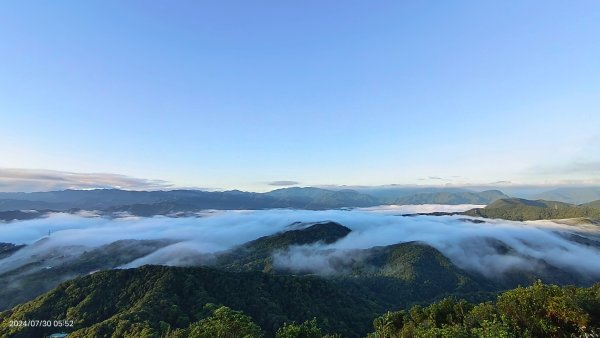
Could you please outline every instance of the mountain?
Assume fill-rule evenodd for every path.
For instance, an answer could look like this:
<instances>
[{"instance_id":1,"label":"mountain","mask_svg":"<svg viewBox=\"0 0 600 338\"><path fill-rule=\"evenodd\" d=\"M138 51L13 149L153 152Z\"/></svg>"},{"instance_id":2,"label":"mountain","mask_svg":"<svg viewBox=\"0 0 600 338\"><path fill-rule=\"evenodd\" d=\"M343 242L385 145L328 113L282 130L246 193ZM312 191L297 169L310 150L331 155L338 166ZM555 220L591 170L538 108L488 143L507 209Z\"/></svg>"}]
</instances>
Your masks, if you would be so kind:
<instances>
[{"instance_id":1,"label":"mountain","mask_svg":"<svg viewBox=\"0 0 600 338\"><path fill-rule=\"evenodd\" d=\"M499 199L508 198L508 196L497 190L486 190L488 191L476 192L465 191L453 192L443 191L439 192L423 193L419 193L388 200L390 204L440 204L489 204Z\"/></svg>"},{"instance_id":2,"label":"mountain","mask_svg":"<svg viewBox=\"0 0 600 338\"><path fill-rule=\"evenodd\" d=\"M395 306L422 299L431 299L443 294L464 293L493 290L495 286L481 277L457 268L453 263L436 249L423 243L411 242L359 250L350 250L337 253L329 249L316 249L311 253L321 258L328 266L327 271L323 271L321 266L313 266L291 267L274 262L277 256L286 256L290 247L317 243L330 244L350 234L350 229L333 222L322 222L297 230L292 230L251 241L223 254L217 256L215 267L230 271L258 271L277 274L310 275L320 275L347 287L362 290L369 290L380 303Z\"/></svg>"},{"instance_id":3,"label":"mountain","mask_svg":"<svg viewBox=\"0 0 600 338\"><path fill-rule=\"evenodd\" d=\"M0 314L1 322L24 318L56 320L73 320L73 326L60 329L73 334L69 337L136 337L145 336L172 337L174 330L188 328L211 315L205 311L207 304L222 305L245 313L270 337L287 322L302 322L316 317L319 326L327 333L337 332L349 337L362 336L368 332L372 319L388 310L399 310L415 304L423 304L449 296L463 297L471 301L481 301L493 298L497 291L542 278L546 281L562 283L581 283L575 276L537 260L540 270L534 272L510 271L507 278L488 279L476 273L460 269L438 250L424 243L412 242L354 250L332 249L319 244L332 244L352 234L351 230L338 223L326 221L318 223L291 223L286 231L256 239L224 252L213 254L213 259L206 261L209 266L182 267L147 266L131 269L119 269L122 265L169 245L173 241L119 241L91 250L81 247L69 247L66 252L55 251L36 257L25 266L0 273L0 283L5 286L0 292L0 299L5 308L24 302ZM295 250L305 250L309 254L323 258L322 263L329 264L336 273L320 274L321 264L306 264L300 269L276 264L277 257L284 256ZM56 332L56 328L24 326L16 327L2 326L0 336L39 337ZM533 207L551 206L559 202L502 200L495 203L498 208L518 202ZM8 258L30 257L32 252L6 243L0 247L6 249ZM509 246L495 239L483 239L494 242L499 255L515 255ZM573 238L578 244L598 246L597 242L583 238ZM44 245L43 240L35 245Z\"/></svg>"},{"instance_id":4,"label":"mountain","mask_svg":"<svg viewBox=\"0 0 600 338\"><path fill-rule=\"evenodd\" d=\"M25 246L26 245L17 245L10 243L4 243L0 242L0 259L10 256L21 248Z\"/></svg>"},{"instance_id":5,"label":"mountain","mask_svg":"<svg viewBox=\"0 0 600 338\"><path fill-rule=\"evenodd\" d=\"M436 249L423 243L415 242L408 242L392 245L367 249L353 262L351 275L337 275L332 279L347 288L356 287L368 290L375 295L374 299L390 308L405 307L412 303L432 300L442 296L451 294L464 296L473 299L484 299L489 296L489 292L497 290L498 286L475 273L471 273L458 268L446 257Z\"/></svg>"},{"instance_id":6,"label":"mountain","mask_svg":"<svg viewBox=\"0 0 600 338\"><path fill-rule=\"evenodd\" d=\"M337 332L349 337L358 337L366 333L375 314L384 312L382 308L369 300L371 295L343 289L329 281L317 278L273 275L256 272L230 272L198 267L190 268L155 266L144 266L137 269L113 270L100 272L66 282L50 292L22 305L0 314L0 321L21 320L27 318L43 318L47 320L73 320L73 327L60 329L71 333L70 337L108 337L113 336L138 337L152 335L160 336L175 328L182 328L206 316L202 311L205 304L210 303L221 304L248 314L260 327L272 336L276 330L286 322L300 322L317 317L321 327L327 332ZM4 324L0 329L0 336L21 337L41 337L57 331L57 328L34 327L10 327Z\"/></svg>"},{"instance_id":7,"label":"mountain","mask_svg":"<svg viewBox=\"0 0 600 338\"><path fill-rule=\"evenodd\" d=\"M302 188L297 187L278 189L264 194L275 198L280 201L286 201L289 203L302 204L301 209L307 209L335 208L346 207L367 207L380 204L380 200L370 195L357 192L353 190L331 190L309 187Z\"/></svg>"},{"instance_id":8,"label":"mountain","mask_svg":"<svg viewBox=\"0 0 600 338\"><path fill-rule=\"evenodd\" d=\"M85 247L70 247L66 250L51 250L42 255L38 254L35 249L43 244L44 239L30 246L32 250L19 253L18 249L24 249L23 245L17 246L6 243L0 244L0 257L9 257L14 260L25 259L27 263L11 269L11 261L3 261L0 271L0 298L0 311L18 304L32 299L45 292L49 291L64 281L100 270L113 269L149 254L174 242L169 240L121 240L92 249Z\"/></svg>"},{"instance_id":9,"label":"mountain","mask_svg":"<svg viewBox=\"0 0 600 338\"><path fill-rule=\"evenodd\" d=\"M342 287L327 280L310 277L272 275L258 272L229 272L206 268L193 268L145 266L135 269L103 271L63 283L55 289L29 302L0 313L0 321L5 322L42 319L67 326L0 325L0 337L44 337L58 331L69 333L69 337L203 337L208 335L187 335L191 333L212 332L209 336L227 336L223 332L240 331L251 332L250 337L259 337L261 328L267 337L300 337L321 337L323 333L337 333L347 337L430 337L550 337L593 336L600 326L600 283L588 288L562 287L536 282L532 285L502 292L484 303L475 304L455 297L446 297L432 302L393 309L383 308L371 299L373 295L366 292ZM313 332L319 335L298 335L299 332ZM305 323L301 325L284 325L291 322ZM285 331L291 335L280 336Z\"/></svg>"},{"instance_id":10,"label":"mountain","mask_svg":"<svg viewBox=\"0 0 600 338\"><path fill-rule=\"evenodd\" d=\"M488 204L498 199L508 197L498 190L476 192L459 189L412 189L407 195L405 190L398 191L398 195L388 192L378 197L352 190L331 190L309 187L303 188L295 187L274 190L270 192L262 193L245 192L236 190L217 192L194 190L149 191L130 191L113 189L77 190L25 193L0 193L0 212L27 210L72 212L78 210L95 210L110 213L126 212L138 216L168 215L209 209L232 210L251 209L288 208L318 210L348 207L369 207L384 204ZM0 215L0 220L7 220L32 218L33 214L27 214L19 213Z\"/></svg>"},{"instance_id":11,"label":"mountain","mask_svg":"<svg viewBox=\"0 0 600 338\"><path fill-rule=\"evenodd\" d=\"M595 209L600 209L600 200L596 200L596 201L589 202L581 205L581 206L586 207L592 208Z\"/></svg>"},{"instance_id":12,"label":"mountain","mask_svg":"<svg viewBox=\"0 0 600 338\"><path fill-rule=\"evenodd\" d=\"M273 253L278 250L282 250L287 248L292 245L302 245L320 242L327 244L332 243L346 236L351 230L335 222L324 222L311 225L306 228L286 231L278 234L262 237L244 244L232 250L219 255L216 260L216 265L221 268L236 271L258 271L271 272L273 269ZM303 224L292 224L300 227Z\"/></svg>"},{"instance_id":13,"label":"mountain","mask_svg":"<svg viewBox=\"0 0 600 338\"><path fill-rule=\"evenodd\" d=\"M339 191L333 191L315 188L287 188L265 193L244 192L236 190L220 192L211 192L195 190L151 191L128 191L115 189L73 190L27 193L0 193L0 211L43 209L49 209L57 211L66 211L70 209L101 210L112 212L126 211L139 216L148 216L185 211L191 211L207 209L255 209L280 208L323 209L345 207L355 207L374 206L379 204L378 200L372 196L349 190Z\"/></svg>"},{"instance_id":14,"label":"mountain","mask_svg":"<svg viewBox=\"0 0 600 338\"><path fill-rule=\"evenodd\" d=\"M0 221L4 221L25 220L34 219L46 216L51 210L29 210L25 211L19 210L14 210L12 211L0 211Z\"/></svg>"},{"instance_id":15,"label":"mountain","mask_svg":"<svg viewBox=\"0 0 600 338\"><path fill-rule=\"evenodd\" d=\"M597 200L600 200L600 187L563 187L539 193L533 196L532 199L540 199L545 200L558 201L573 204L581 204L586 203Z\"/></svg>"},{"instance_id":16,"label":"mountain","mask_svg":"<svg viewBox=\"0 0 600 338\"><path fill-rule=\"evenodd\" d=\"M451 193L468 192L472 192L474 191L465 188L437 187L399 187L395 186L371 187L359 187L347 187L350 189L366 194L370 195L384 201L397 199L402 197L424 193L431 193L446 192Z\"/></svg>"},{"instance_id":17,"label":"mountain","mask_svg":"<svg viewBox=\"0 0 600 338\"><path fill-rule=\"evenodd\" d=\"M600 218L600 209L584 205L580 206L557 201L535 200L531 200L516 198L509 198L505 199L501 199L483 208L478 208L467 211L463 214L478 217L495 218L518 221L532 220L551 219L584 218L590 218L595 219Z\"/></svg>"},{"instance_id":18,"label":"mountain","mask_svg":"<svg viewBox=\"0 0 600 338\"><path fill-rule=\"evenodd\" d=\"M327 279L333 282L346 288L369 294L381 304L397 307L411 302L453 293L465 293L493 289L490 283L457 268L437 250L424 244L412 242L389 246L342 252L344 259L339 260L335 254L327 260L339 271ZM113 269L145 256L172 243L172 241L145 241L123 240L88 251L83 247L71 247L68 252L51 251L41 256L32 257L26 264L14 269L7 268L0 272L0 283L6 286L0 292L0 309L5 309L16 304L29 300L69 279L106 269ZM296 271L283 266L273 266L274 257L290 248L319 243L330 244L348 235L351 230L335 222L322 222L314 224L292 223L288 231L250 241L231 250L215 254L203 259L189 259L187 263L209 266L232 272L266 272L270 274L315 275L322 277L317 270ZM332 250L322 250L317 254L330 255ZM7 245L7 250L17 250L12 246ZM30 256L25 251L22 256Z\"/></svg>"}]
</instances>

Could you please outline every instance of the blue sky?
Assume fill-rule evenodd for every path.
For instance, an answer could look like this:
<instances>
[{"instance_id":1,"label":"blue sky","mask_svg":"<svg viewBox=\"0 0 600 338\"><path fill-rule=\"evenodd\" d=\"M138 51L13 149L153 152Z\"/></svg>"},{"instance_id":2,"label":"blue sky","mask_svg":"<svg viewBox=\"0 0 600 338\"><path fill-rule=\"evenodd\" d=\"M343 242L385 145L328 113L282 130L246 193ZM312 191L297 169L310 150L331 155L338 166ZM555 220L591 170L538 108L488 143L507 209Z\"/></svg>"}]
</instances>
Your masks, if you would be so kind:
<instances>
[{"instance_id":1,"label":"blue sky","mask_svg":"<svg viewBox=\"0 0 600 338\"><path fill-rule=\"evenodd\" d=\"M297 181L300 185L485 184L501 181L523 184L600 183L600 2L585 1L326 1L53 1L3 1L0 8L0 168L47 170L76 173L108 173L164 181L175 186L269 191L271 181Z\"/></svg>"}]
</instances>

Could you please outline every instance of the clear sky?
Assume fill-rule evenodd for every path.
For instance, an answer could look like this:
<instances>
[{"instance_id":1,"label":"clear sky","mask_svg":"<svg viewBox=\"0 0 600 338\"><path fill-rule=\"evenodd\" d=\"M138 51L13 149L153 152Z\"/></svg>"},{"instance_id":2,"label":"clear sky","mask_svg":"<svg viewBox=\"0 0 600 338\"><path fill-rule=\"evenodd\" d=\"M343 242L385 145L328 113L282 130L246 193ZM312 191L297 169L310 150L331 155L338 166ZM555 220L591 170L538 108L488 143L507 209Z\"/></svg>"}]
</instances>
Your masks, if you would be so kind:
<instances>
[{"instance_id":1,"label":"clear sky","mask_svg":"<svg viewBox=\"0 0 600 338\"><path fill-rule=\"evenodd\" d=\"M272 181L295 181L301 185L476 184L509 181L515 184L600 183L600 1L559 1L118 1L3 1L0 5L0 165L4 173L45 173L40 169L76 173L109 173L148 179L161 179L174 186L253 190L259 191L273 189Z\"/></svg>"}]
</instances>

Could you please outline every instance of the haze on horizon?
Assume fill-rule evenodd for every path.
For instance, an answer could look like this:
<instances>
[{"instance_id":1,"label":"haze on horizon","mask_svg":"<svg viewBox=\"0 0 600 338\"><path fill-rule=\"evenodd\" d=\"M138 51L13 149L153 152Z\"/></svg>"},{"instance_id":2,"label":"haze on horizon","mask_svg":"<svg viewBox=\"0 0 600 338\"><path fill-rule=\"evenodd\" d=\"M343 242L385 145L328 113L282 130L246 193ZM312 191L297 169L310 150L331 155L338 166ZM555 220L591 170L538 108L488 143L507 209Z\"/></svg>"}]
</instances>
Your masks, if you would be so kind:
<instances>
[{"instance_id":1,"label":"haze on horizon","mask_svg":"<svg viewBox=\"0 0 600 338\"><path fill-rule=\"evenodd\" d=\"M286 186L375 186L392 184L434 186L600 185L600 18L600 3L594 1L464 2L331 2L311 1L294 4L271 1L252 3L238 1L211 3L181 1L176 4L157 1L86 1L20 3L2 3L0 13L0 182L0 191L35 191L62 188L120 187L127 189L158 189L182 187L263 191Z\"/></svg>"}]
</instances>

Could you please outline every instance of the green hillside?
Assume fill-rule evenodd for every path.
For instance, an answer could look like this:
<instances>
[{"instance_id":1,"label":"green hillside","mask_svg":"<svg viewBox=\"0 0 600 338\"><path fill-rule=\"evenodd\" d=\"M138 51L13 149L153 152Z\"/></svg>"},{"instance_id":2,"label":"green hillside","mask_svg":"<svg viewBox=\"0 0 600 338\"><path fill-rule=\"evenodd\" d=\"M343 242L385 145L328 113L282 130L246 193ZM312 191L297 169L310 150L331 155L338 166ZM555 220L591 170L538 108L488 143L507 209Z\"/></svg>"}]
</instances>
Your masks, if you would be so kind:
<instances>
[{"instance_id":1,"label":"green hillside","mask_svg":"<svg viewBox=\"0 0 600 338\"><path fill-rule=\"evenodd\" d=\"M353 259L341 261L337 267L342 273L331 277L332 281L366 292L373 292L380 303L392 306L399 306L419 300L425 300L452 293L461 293L479 290L487 291L493 289L487 282L475 281L471 275L457 268L436 249L420 243L403 243L395 245L354 251L346 254ZM44 261L31 263L20 269L1 274L0 280L6 287L0 289L0 309L5 309L20 303L27 301L69 279L103 269L112 269L144 256L157 249L168 245L170 241L120 241L87 252L77 259L64 261L61 255L44 257ZM312 244L317 242L332 243L349 234L351 230L335 222L325 222L311 225L265 237L246 243L230 251L226 251L213 257L205 263L217 268L233 272L248 272L252 271L282 274L298 274L305 275L315 273L310 271L304 273L273 267L273 254L294 245Z\"/></svg>"},{"instance_id":2,"label":"green hillside","mask_svg":"<svg viewBox=\"0 0 600 338\"><path fill-rule=\"evenodd\" d=\"M350 337L358 337L366 333L375 314L384 309L370 301L371 295L364 293L351 293L326 280L312 277L299 277L264 274L259 272L234 273L206 268L188 268L153 266L145 266L137 269L105 271L63 283L54 290L31 301L0 314L0 322L29 319L74 320L74 327L63 330L72 333L69 337L159 337L176 328L186 328L192 323L206 317L204 306L209 303L221 304L246 313L265 331L271 335L286 322L301 322L317 317L321 327L327 332L337 332ZM0 328L0 336L36 338L56 331L56 329L37 327L11 327L3 324Z\"/></svg>"},{"instance_id":3,"label":"green hillside","mask_svg":"<svg viewBox=\"0 0 600 338\"><path fill-rule=\"evenodd\" d=\"M596 200L588 203L583 204L580 206L588 207L596 209L600 209L600 200Z\"/></svg>"},{"instance_id":4,"label":"green hillside","mask_svg":"<svg viewBox=\"0 0 600 338\"><path fill-rule=\"evenodd\" d=\"M501 199L483 208L479 208L466 211L464 214L477 217L495 218L518 221L552 219L583 218L591 218L593 219L600 218L600 208L594 208L595 203L590 206L586 205L575 205L557 201L535 200L536 201L516 198L510 198L506 199Z\"/></svg>"},{"instance_id":5,"label":"green hillside","mask_svg":"<svg viewBox=\"0 0 600 338\"><path fill-rule=\"evenodd\" d=\"M484 299L490 296L490 292L502 288L478 275L459 269L435 248L419 242L409 242L389 246L372 248L363 251L363 255L367 257L354 263L351 276L342 275L333 279L343 286L369 290L375 295L374 299L390 308L401 308L417 302L429 301L449 294L460 295L476 300Z\"/></svg>"},{"instance_id":6,"label":"green hillside","mask_svg":"<svg viewBox=\"0 0 600 338\"><path fill-rule=\"evenodd\" d=\"M69 337L163 337L167 338L200 337L321 337L325 334L337 333L347 337L490 337L564 337L591 336L600 329L600 283L589 288L561 287L539 283L525 288L520 287L500 294L495 300L477 304L450 296L428 304L390 308L385 308L373 301L373 294L343 287L328 280L311 277L285 276L252 272L236 273L204 268L188 268L153 266L144 266L136 269L106 271L68 281L44 295L0 314L0 336L37 338L59 331L70 333ZM5 325L12 320L41 319L63 321L71 326L58 329L42 327Z\"/></svg>"},{"instance_id":7,"label":"green hillside","mask_svg":"<svg viewBox=\"0 0 600 338\"><path fill-rule=\"evenodd\" d=\"M173 243L173 241L165 240L121 240L85 252L75 259L67 257L63 252L52 252L17 269L10 270L0 275L0 311L9 308L17 304L31 300L39 295L52 289L64 281L99 270L112 269L149 254L158 249ZM3 249L14 251L22 247L5 244L0 244L0 257L2 257Z\"/></svg>"},{"instance_id":8,"label":"green hillside","mask_svg":"<svg viewBox=\"0 0 600 338\"><path fill-rule=\"evenodd\" d=\"M332 243L346 236L352 230L335 222L316 223L304 229L290 230L278 234L262 237L244 244L231 251L223 253L217 257L216 266L233 271L261 271L268 272L272 271L272 255L274 251L284 249L292 245L301 245L322 242L328 244Z\"/></svg>"},{"instance_id":9,"label":"green hillside","mask_svg":"<svg viewBox=\"0 0 600 338\"><path fill-rule=\"evenodd\" d=\"M464 293L494 290L493 284L458 268L436 249L423 243L415 242L408 242L394 245L358 250L353 250L345 255L353 259L339 260L334 257L329 260L329 264L340 273L329 276L330 280L358 290L371 290L378 302L392 306L402 306L410 302L420 300L428 300L442 295L454 293ZM315 273L310 271L293 271L273 266L273 254L294 245L312 244L317 242L330 243L335 242L350 233L350 229L333 222L326 222L312 225L304 229L287 231L282 233L263 237L245 244L216 258L216 267L231 271L260 271L269 273L309 275ZM320 253L326 256L332 252L323 249Z\"/></svg>"}]
</instances>

